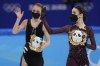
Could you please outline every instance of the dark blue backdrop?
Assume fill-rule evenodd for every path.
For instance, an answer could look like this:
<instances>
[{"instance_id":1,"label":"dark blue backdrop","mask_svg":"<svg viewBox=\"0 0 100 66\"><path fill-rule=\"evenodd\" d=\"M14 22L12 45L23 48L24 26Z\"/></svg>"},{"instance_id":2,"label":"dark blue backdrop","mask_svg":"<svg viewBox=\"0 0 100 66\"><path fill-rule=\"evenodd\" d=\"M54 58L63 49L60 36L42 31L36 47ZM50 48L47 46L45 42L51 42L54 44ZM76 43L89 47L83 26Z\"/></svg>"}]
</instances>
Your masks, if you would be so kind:
<instances>
[{"instance_id":1,"label":"dark blue backdrop","mask_svg":"<svg viewBox=\"0 0 100 66\"><path fill-rule=\"evenodd\" d=\"M22 20L27 18L29 19L31 18L31 14L30 7L31 9L31 4L33 4L37 2L39 2L43 4L47 7L47 17L46 15L47 20L50 25L50 26L55 27L59 27L63 26L67 24L72 24L69 19L69 17L71 13L71 9L72 9L70 5L65 5L63 1L64 0L0 0L0 28L12 28L15 22L16 18L16 16L13 12L14 8L18 6L22 8L23 11L25 11L24 16L22 19ZM83 4L85 9L86 9L87 13L87 19L86 24L92 26L100 26L100 10L99 3L100 5L100 0L92 0L92 2L87 4L88 3L85 3ZM79 3L78 5L80 5Z\"/></svg>"}]
</instances>

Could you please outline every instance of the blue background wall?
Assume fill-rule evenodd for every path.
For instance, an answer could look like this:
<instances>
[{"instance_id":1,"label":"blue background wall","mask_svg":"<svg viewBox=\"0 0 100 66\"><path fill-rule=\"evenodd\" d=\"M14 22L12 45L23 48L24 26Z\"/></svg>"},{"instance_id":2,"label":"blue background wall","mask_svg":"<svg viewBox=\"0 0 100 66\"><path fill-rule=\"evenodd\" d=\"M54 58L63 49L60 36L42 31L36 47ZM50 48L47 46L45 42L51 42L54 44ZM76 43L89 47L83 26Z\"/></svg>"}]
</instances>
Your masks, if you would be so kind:
<instances>
[{"instance_id":1,"label":"blue background wall","mask_svg":"<svg viewBox=\"0 0 100 66\"><path fill-rule=\"evenodd\" d=\"M64 0L0 0L0 28L12 28L14 24L16 19L16 15L13 13L13 10L16 9L14 8L18 6L22 8L23 11L25 11L24 15L22 19L22 20L27 18L30 19L31 17L31 11L29 10L29 6L35 3L39 2L45 5L46 5L47 9L47 13L46 11L47 16L47 18L46 16L48 22L50 25L50 26L54 27L58 27L63 26L67 24L72 24L69 19L69 17L71 13L71 9L72 9L70 5L65 5L63 1ZM86 24L92 26L100 26L100 10L99 3L100 5L100 0L91 0L90 4L88 1L86 5L85 3L84 6L87 12L87 19ZM55 6L56 8L56 9L54 8Z\"/></svg>"}]
</instances>

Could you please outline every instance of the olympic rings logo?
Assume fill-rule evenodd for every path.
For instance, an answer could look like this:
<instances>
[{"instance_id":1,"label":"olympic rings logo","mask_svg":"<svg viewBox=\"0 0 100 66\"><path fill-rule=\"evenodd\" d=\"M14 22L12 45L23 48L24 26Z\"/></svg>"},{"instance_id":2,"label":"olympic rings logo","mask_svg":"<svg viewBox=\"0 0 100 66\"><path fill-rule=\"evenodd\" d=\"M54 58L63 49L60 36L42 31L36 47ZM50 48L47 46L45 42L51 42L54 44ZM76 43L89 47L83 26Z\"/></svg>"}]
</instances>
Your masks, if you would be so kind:
<instances>
[{"instance_id":1,"label":"olympic rings logo","mask_svg":"<svg viewBox=\"0 0 100 66\"><path fill-rule=\"evenodd\" d=\"M9 3L5 3L3 6L4 12L5 10L8 14L9 13L14 11L16 7L20 7L22 6L18 3L14 3L16 4L12 3L8 4Z\"/></svg>"},{"instance_id":2,"label":"olympic rings logo","mask_svg":"<svg viewBox=\"0 0 100 66\"><path fill-rule=\"evenodd\" d=\"M62 10L67 10L67 6L64 4L50 4L52 5L48 4L46 5L44 5L48 11L53 10L54 11L55 10L59 10L57 11ZM8 12L9 13L13 11L15 11L13 10L17 7L21 7L22 6L18 3L5 3L3 6L4 11ZM86 3L77 3L76 5L83 7L87 12L91 11L94 7L93 3L92 2L88 3L84 2ZM34 5L31 4L30 3L28 8L30 12L32 10L32 6Z\"/></svg>"}]
</instances>

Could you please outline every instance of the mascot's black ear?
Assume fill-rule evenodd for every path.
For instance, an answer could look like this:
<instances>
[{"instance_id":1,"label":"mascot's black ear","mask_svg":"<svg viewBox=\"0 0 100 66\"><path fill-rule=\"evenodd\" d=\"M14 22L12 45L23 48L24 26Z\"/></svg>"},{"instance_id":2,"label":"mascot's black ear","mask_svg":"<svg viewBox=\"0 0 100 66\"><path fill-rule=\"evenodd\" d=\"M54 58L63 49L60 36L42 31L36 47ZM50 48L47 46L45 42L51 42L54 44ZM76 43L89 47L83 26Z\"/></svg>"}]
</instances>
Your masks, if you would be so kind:
<instances>
[{"instance_id":1,"label":"mascot's black ear","mask_svg":"<svg viewBox=\"0 0 100 66\"><path fill-rule=\"evenodd\" d=\"M41 17L41 19L45 18L46 16L46 8L47 7L43 6Z\"/></svg>"},{"instance_id":2,"label":"mascot's black ear","mask_svg":"<svg viewBox=\"0 0 100 66\"><path fill-rule=\"evenodd\" d=\"M85 35L83 35L82 38L85 38Z\"/></svg>"}]
</instances>

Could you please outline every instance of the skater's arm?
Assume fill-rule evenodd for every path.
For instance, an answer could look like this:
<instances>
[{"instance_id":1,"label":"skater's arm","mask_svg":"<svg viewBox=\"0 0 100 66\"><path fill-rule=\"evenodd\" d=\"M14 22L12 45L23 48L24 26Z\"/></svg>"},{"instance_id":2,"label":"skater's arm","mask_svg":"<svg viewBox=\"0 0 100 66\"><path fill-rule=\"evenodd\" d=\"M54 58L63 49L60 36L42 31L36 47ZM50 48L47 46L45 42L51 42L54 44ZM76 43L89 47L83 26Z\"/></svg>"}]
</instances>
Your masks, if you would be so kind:
<instances>
[{"instance_id":1,"label":"skater's arm","mask_svg":"<svg viewBox=\"0 0 100 66\"><path fill-rule=\"evenodd\" d=\"M15 34L19 33L22 29L26 28L27 22L28 20L27 19L23 20L21 24L19 25L20 20L21 19L17 18L12 30L12 33Z\"/></svg>"},{"instance_id":2,"label":"skater's arm","mask_svg":"<svg viewBox=\"0 0 100 66\"><path fill-rule=\"evenodd\" d=\"M93 30L91 29L93 28L89 28L89 36L91 44L87 44L87 48L94 50L96 50L96 43Z\"/></svg>"},{"instance_id":3,"label":"skater's arm","mask_svg":"<svg viewBox=\"0 0 100 66\"><path fill-rule=\"evenodd\" d=\"M47 41L43 43L42 48L43 48L47 47L50 43L50 37L44 25L43 26L43 30L46 40Z\"/></svg>"},{"instance_id":4,"label":"skater's arm","mask_svg":"<svg viewBox=\"0 0 100 66\"><path fill-rule=\"evenodd\" d=\"M24 28L25 28L28 20L27 19L23 20L23 21L19 26L20 21L23 16L24 12L21 12L21 9L17 7L15 11L13 12L16 14L17 18L13 27L12 32L14 34L18 33L19 32Z\"/></svg>"},{"instance_id":5,"label":"skater's arm","mask_svg":"<svg viewBox=\"0 0 100 66\"><path fill-rule=\"evenodd\" d=\"M52 29L48 24L46 20L47 19L43 19L44 26L45 26L49 34L55 34L64 32L68 32L70 27L70 25L65 26L58 29Z\"/></svg>"}]
</instances>

